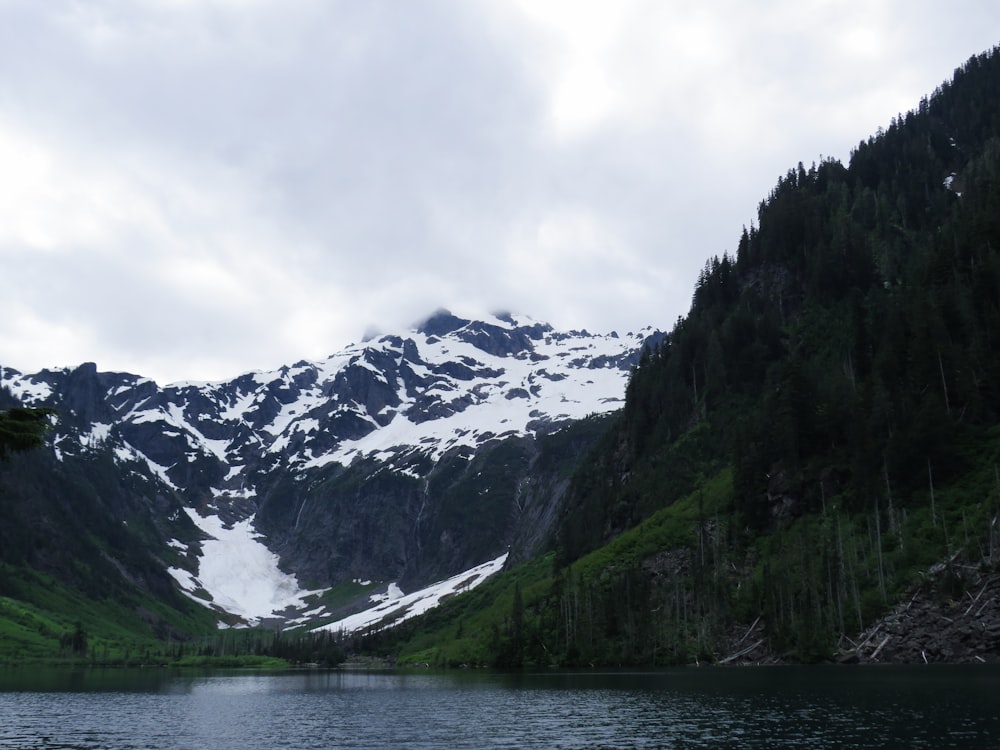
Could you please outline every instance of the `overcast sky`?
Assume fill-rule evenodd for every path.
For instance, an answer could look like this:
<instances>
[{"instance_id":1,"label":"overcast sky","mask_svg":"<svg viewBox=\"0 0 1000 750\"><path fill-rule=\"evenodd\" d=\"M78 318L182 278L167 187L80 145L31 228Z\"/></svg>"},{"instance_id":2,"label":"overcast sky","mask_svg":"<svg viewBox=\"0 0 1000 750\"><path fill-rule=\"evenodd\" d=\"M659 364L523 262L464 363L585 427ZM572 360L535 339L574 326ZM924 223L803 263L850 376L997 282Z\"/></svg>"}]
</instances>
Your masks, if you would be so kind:
<instances>
[{"instance_id":1,"label":"overcast sky","mask_svg":"<svg viewBox=\"0 0 1000 750\"><path fill-rule=\"evenodd\" d=\"M466 316L507 309L565 328L623 332L651 325L666 329L687 311L698 272L710 256L730 251L780 174L828 155L847 161L852 147L929 94L964 61L1000 42L1000 4L992 0L697 0L106 0L0 0L0 364L24 371L96 361L101 370L123 370L167 381L218 379L329 355L373 330L398 330L443 307Z\"/></svg>"}]
</instances>

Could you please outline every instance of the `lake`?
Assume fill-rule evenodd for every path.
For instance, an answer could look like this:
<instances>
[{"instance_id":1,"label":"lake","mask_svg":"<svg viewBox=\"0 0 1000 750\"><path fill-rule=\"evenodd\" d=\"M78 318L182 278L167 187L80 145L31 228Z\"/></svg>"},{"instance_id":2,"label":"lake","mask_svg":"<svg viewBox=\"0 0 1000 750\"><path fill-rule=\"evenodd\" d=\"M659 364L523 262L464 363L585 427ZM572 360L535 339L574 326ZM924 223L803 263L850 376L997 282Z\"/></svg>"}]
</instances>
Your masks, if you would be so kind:
<instances>
[{"instance_id":1,"label":"lake","mask_svg":"<svg viewBox=\"0 0 1000 750\"><path fill-rule=\"evenodd\" d=\"M411 673L372 671L198 672L165 670L0 670L0 747L11 750L30 748L240 750L283 748L751 748L1000 748L1000 669L993 667L931 667L779 667L682 669L665 671L504 674L482 671Z\"/></svg>"}]
</instances>

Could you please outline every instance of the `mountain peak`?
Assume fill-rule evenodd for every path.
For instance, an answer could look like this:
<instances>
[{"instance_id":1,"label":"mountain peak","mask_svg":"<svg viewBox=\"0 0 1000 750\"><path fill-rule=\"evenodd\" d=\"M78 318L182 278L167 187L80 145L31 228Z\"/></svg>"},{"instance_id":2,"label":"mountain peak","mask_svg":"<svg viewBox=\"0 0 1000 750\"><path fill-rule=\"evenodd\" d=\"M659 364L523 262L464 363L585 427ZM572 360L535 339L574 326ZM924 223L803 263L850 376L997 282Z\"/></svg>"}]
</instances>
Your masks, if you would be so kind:
<instances>
[{"instance_id":1,"label":"mountain peak","mask_svg":"<svg viewBox=\"0 0 1000 750\"><path fill-rule=\"evenodd\" d=\"M456 331L467 325L470 321L453 315L448 309L440 308L430 316L419 324L416 329L416 333L422 333L428 336L442 336Z\"/></svg>"}]
</instances>

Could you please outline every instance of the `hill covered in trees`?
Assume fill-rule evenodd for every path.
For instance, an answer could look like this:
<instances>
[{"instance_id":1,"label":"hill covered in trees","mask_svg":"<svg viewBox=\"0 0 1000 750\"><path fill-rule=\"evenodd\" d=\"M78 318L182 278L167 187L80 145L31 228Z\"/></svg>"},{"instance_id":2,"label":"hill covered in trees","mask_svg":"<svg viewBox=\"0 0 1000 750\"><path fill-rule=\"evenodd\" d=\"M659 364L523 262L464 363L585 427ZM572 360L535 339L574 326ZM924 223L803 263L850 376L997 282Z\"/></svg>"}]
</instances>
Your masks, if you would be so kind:
<instances>
[{"instance_id":1,"label":"hill covered in trees","mask_svg":"<svg viewBox=\"0 0 1000 750\"><path fill-rule=\"evenodd\" d=\"M901 597L927 597L942 612L969 593L982 617L994 611L1000 480L1000 54L996 49L968 60L940 89L855 148L847 165L831 159L790 169L760 204L755 224L741 233L735 253L709 259L697 281L689 311L660 345L646 351L629 382L626 405L596 450L574 476L548 556L474 593L479 605L462 601L380 644L411 660L519 664L667 663L744 658L826 659L837 654L869 658L878 639L858 638ZM968 656L996 661L1000 652L996 638L970 625ZM923 660L955 658L924 648Z\"/></svg>"}]
</instances>

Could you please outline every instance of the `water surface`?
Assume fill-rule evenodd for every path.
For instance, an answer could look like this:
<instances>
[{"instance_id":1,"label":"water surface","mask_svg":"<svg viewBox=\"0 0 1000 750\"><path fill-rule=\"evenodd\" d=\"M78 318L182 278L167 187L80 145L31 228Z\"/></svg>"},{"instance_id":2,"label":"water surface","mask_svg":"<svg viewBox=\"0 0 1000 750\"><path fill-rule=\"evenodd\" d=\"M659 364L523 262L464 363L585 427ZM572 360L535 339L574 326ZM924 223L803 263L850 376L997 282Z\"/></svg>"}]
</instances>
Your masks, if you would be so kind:
<instances>
[{"instance_id":1,"label":"water surface","mask_svg":"<svg viewBox=\"0 0 1000 750\"><path fill-rule=\"evenodd\" d=\"M177 672L168 670L0 671L0 748L71 748L83 750L325 748L854 748L1000 748L1000 670L992 667L776 667L628 672L508 674L474 671L423 673L320 671L268 672Z\"/></svg>"}]
</instances>

